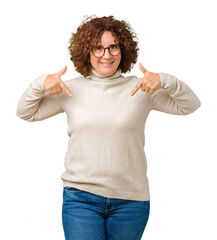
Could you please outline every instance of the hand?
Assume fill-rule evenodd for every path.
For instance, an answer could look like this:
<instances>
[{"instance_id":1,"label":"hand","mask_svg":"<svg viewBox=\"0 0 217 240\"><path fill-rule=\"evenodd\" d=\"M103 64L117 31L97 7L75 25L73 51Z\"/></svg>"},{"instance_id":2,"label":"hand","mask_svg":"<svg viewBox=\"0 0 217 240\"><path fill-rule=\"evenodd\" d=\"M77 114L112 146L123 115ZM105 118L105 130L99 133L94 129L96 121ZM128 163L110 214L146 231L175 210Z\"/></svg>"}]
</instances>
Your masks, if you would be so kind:
<instances>
[{"instance_id":1,"label":"hand","mask_svg":"<svg viewBox=\"0 0 217 240\"><path fill-rule=\"evenodd\" d=\"M131 96L132 96L141 88L142 91L152 94L157 90L161 88L161 85L160 74L156 73L150 72L143 67L142 63L140 63L139 66L140 70L142 71L144 75L143 77L137 84L131 92ZM140 83L142 84L139 84Z\"/></svg>"},{"instance_id":2,"label":"hand","mask_svg":"<svg viewBox=\"0 0 217 240\"><path fill-rule=\"evenodd\" d=\"M61 79L61 76L66 72L67 68L67 66L64 66L63 69L58 72L54 74L48 75L45 80L44 83L43 87L45 91L46 91L51 95L56 95L62 93L63 89L69 97L72 97L72 94L68 88Z\"/></svg>"}]
</instances>

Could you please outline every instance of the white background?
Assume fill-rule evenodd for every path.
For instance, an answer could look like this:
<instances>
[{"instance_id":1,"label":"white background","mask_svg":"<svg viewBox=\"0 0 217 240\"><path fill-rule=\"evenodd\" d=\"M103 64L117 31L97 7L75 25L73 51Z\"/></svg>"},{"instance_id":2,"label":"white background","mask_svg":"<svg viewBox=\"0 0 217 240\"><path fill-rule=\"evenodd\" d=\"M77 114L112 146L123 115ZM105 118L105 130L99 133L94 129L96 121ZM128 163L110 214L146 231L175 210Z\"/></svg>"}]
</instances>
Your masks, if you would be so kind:
<instances>
[{"instance_id":1,"label":"white background","mask_svg":"<svg viewBox=\"0 0 217 240\"><path fill-rule=\"evenodd\" d=\"M0 185L1 195L0 213L1 223L0 239L17 239L30 240L64 239L61 218L62 196L62 182L60 177L64 169L64 157L68 143L66 115L61 114L43 121L31 123L24 121L16 116L16 107L19 98L32 81L40 75L46 73L55 73L67 65L68 69L62 80L73 78L79 74L74 71L67 48L71 32L75 32L85 16L95 14L99 17L113 15L120 20L127 20L138 34L140 51L138 62L131 73L141 77L141 73L138 66L140 60L149 71L170 73L187 83L199 97L202 105L196 112L187 116L178 116L152 111L147 121L146 130L146 153L148 161L148 176L150 184L151 202L151 215L142 239L153 240L159 239L174 240L205 240L216 240L217 207L216 186L217 181L216 170L217 155L216 150L216 124L217 120L216 107L216 95L217 79L216 75L217 55L216 23L217 19L215 1L209 0L169 0L119 1L115 0L103 1L75 1L71 0L53 1L40 0L34 1L12 0L1 2L0 8L1 38L0 51L1 65L1 118L1 133Z\"/></svg>"}]
</instances>

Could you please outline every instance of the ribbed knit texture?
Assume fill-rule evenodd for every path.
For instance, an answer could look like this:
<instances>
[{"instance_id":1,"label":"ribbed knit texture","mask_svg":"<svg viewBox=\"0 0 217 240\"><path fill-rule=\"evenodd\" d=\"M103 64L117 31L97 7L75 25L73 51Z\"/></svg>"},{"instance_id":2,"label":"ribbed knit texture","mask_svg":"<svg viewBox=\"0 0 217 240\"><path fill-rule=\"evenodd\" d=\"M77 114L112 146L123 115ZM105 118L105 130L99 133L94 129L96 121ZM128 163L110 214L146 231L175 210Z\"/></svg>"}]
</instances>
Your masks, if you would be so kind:
<instances>
[{"instance_id":1,"label":"ribbed knit texture","mask_svg":"<svg viewBox=\"0 0 217 240\"><path fill-rule=\"evenodd\" d=\"M144 130L147 117L151 110L155 110L178 115L185 115L193 112L200 106L200 102L198 98L194 93L183 81L179 80L174 76L166 73L160 73L161 83L161 89L157 90L154 94L149 94L140 90L133 96L129 95L139 80L136 76L131 76L125 77L121 75L121 71L119 68L114 75L109 77L104 77L93 71L90 77L86 78L82 76L64 82L73 94L71 98L64 92L58 95L51 96L43 90L43 84L47 74L41 76L34 80L26 90L19 100L17 108L17 116L28 121L37 121L42 120L63 112L67 113L68 133L69 138L68 145L68 149L65 156L65 171L61 177L63 181L63 186L69 186L102 196L110 198L116 198L145 201L150 200L149 187L147 176L147 163L144 149L145 141Z\"/></svg>"}]
</instances>

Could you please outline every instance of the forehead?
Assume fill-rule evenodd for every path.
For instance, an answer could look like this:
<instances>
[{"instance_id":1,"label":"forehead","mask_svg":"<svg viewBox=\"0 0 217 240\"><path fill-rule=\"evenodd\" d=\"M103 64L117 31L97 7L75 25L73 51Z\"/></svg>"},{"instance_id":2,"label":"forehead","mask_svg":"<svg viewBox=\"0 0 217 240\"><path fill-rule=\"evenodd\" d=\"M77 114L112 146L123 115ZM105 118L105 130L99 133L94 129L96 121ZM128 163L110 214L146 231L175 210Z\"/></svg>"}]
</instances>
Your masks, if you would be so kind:
<instances>
[{"instance_id":1,"label":"forehead","mask_svg":"<svg viewBox=\"0 0 217 240\"><path fill-rule=\"evenodd\" d=\"M101 37L100 44L104 46L110 45L118 42L116 40L115 38L112 34L112 32L108 31L104 31Z\"/></svg>"}]
</instances>

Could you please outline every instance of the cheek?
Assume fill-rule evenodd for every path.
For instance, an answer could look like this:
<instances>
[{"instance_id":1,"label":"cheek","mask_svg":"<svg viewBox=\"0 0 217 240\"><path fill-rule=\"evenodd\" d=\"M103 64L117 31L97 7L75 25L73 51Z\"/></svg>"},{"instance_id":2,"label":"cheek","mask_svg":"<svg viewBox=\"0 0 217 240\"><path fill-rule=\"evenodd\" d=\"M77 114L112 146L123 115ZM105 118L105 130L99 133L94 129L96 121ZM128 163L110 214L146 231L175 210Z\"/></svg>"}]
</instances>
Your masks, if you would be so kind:
<instances>
[{"instance_id":1,"label":"cheek","mask_svg":"<svg viewBox=\"0 0 217 240\"><path fill-rule=\"evenodd\" d=\"M116 60L118 66L119 65L121 61L121 54L120 56L116 56Z\"/></svg>"},{"instance_id":2,"label":"cheek","mask_svg":"<svg viewBox=\"0 0 217 240\"><path fill-rule=\"evenodd\" d=\"M91 66L95 66L97 64L97 60L99 59L97 59L93 56L94 55L90 53L90 60Z\"/></svg>"}]
</instances>

